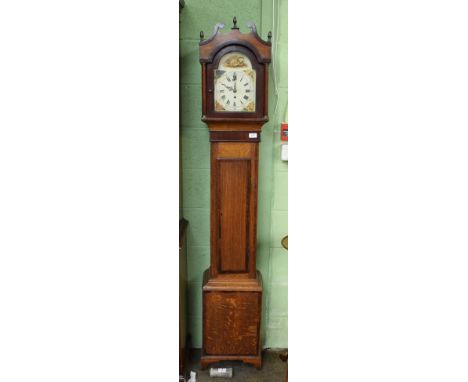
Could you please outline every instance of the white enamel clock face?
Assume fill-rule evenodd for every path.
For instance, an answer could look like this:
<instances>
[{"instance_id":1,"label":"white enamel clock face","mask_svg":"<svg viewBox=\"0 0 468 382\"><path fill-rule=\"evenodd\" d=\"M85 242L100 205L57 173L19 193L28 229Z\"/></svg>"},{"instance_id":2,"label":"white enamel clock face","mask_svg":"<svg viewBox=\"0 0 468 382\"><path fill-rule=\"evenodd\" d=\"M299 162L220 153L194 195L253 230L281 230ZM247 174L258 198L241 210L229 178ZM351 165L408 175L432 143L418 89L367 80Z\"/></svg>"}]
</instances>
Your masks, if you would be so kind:
<instances>
[{"instance_id":1,"label":"white enamel clock face","mask_svg":"<svg viewBox=\"0 0 468 382\"><path fill-rule=\"evenodd\" d=\"M255 70L252 69L251 63L248 57L240 53L228 53L220 61L219 65L214 74L215 90L215 96L214 100L215 106L215 111L220 112L255 112L256 108L255 101L255 93L256 83Z\"/></svg>"}]
</instances>

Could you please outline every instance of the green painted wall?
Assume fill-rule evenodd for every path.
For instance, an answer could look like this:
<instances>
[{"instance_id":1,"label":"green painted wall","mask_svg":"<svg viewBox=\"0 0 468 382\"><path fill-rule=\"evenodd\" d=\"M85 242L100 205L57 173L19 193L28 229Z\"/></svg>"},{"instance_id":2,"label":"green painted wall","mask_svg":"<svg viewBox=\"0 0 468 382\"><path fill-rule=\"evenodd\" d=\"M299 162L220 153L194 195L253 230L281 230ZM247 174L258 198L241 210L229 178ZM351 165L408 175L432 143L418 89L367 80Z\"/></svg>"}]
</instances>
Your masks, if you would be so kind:
<instances>
[{"instance_id":1,"label":"green painted wall","mask_svg":"<svg viewBox=\"0 0 468 382\"><path fill-rule=\"evenodd\" d=\"M183 215L189 222L187 239L188 261L189 330L194 347L201 347L202 314L201 293L203 271L209 266L209 159L210 151L207 127L201 120L201 72L198 57L199 31L204 30L206 38L210 36L216 22L225 22L225 30L232 26L232 17L236 15L242 32L247 32L246 21L254 21L262 38L266 39L268 31L273 31L274 48L274 63L270 66L269 105L270 122L263 127L260 148L257 256L257 268L261 271L264 281L263 339L264 347L287 348L288 282L287 251L281 247L280 241L288 232L287 220L288 216L287 191L288 164L280 160L279 128L286 115L288 90L287 63L287 0L210 0L187 0L180 16L180 76L182 167L182 197Z\"/></svg>"}]
</instances>

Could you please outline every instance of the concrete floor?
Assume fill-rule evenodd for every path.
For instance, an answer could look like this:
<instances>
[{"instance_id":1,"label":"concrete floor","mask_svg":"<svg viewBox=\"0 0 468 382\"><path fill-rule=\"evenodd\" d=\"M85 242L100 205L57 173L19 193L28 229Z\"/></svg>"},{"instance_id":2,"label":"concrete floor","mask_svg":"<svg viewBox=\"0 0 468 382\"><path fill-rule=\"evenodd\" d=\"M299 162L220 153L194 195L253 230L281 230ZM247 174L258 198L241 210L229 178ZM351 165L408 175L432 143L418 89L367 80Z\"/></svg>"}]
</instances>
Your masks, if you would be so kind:
<instances>
[{"instance_id":1,"label":"concrete floor","mask_svg":"<svg viewBox=\"0 0 468 382\"><path fill-rule=\"evenodd\" d=\"M233 378L213 378L209 377L209 369L201 371L200 364L201 349L192 349L190 358L187 364L187 374L188 376L190 371L197 371L197 382L237 381L242 382L284 382L286 373L286 363L279 359L279 352L269 351L265 351L263 354L263 363L261 371L252 366L238 361L226 361L210 365L213 367L233 367Z\"/></svg>"}]
</instances>

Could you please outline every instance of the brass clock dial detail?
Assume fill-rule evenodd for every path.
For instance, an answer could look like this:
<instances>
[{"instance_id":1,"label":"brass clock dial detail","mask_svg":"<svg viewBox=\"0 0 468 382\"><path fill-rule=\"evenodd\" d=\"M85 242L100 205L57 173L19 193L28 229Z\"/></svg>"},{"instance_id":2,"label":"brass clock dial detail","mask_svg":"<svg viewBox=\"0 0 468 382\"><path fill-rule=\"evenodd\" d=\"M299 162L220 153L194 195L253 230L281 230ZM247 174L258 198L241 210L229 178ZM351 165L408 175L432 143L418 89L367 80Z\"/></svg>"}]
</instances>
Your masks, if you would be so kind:
<instances>
[{"instance_id":1,"label":"brass clock dial detail","mask_svg":"<svg viewBox=\"0 0 468 382\"><path fill-rule=\"evenodd\" d=\"M214 75L215 99L215 111L222 112L226 111L235 112L255 112L255 102L256 72L252 68L249 58L242 53L227 53L221 60L218 69L215 70Z\"/></svg>"}]
</instances>

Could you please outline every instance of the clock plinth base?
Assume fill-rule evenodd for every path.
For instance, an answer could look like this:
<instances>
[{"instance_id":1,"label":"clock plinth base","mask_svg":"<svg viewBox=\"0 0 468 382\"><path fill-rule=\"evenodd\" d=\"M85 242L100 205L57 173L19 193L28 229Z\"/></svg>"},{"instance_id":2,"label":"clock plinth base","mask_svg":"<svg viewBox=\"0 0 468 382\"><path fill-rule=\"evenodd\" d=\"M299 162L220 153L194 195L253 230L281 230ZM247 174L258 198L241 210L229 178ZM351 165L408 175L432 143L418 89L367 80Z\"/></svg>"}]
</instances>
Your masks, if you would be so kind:
<instances>
[{"instance_id":1,"label":"clock plinth base","mask_svg":"<svg viewBox=\"0 0 468 382\"><path fill-rule=\"evenodd\" d=\"M257 271L255 279L209 279L209 269L204 272L203 295L203 345L201 361L202 368L212 363L223 361L238 360L251 364L259 369L262 363L261 352L260 329L262 306L262 296L263 292L261 274Z\"/></svg>"},{"instance_id":2,"label":"clock plinth base","mask_svg":"<svg viewBox=\"0 0 468 382\"><path fill-rule=\"evenodd\" d=\"M218 356L202 355L200 363L201 363L201 369L204 370L210 365L218 362L225 361L242 361L243 363L250 364L258 370L260 370L262 366L262 358L260 353L258 356Z\"/></svg>"}]
</instances>

